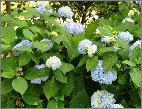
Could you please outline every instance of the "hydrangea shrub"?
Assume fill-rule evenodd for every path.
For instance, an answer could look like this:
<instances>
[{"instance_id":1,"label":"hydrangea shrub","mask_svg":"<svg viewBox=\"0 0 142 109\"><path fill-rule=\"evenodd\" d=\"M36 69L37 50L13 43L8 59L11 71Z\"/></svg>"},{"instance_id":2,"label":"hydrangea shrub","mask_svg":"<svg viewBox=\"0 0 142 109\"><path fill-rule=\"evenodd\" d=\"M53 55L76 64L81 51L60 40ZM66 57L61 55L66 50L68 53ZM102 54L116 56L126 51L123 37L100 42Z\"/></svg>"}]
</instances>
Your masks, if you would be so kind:
<instances>
[{"instance_id":1,"label":"hydrangea shrub","mask_svg":"<svg viewBox=\"0 0 142 109\"><path fill-rule=\"evenodd\" d=\"M140 53L141 49L140 30L140 11L137 5L131 2L119 2L119 12L109 17L110 19L99 18L87 25L83 25L78 22L66 22L67 19L71 19L74 15L72 11L72 7L66 6L60 7L56 13L49 5L46 5L38 2L36 7L28 7L25 11L18 13L14 11L9 15L2 16L1 57L2 66L1 71L2 80L1 99L2 107L13 108L17 107L32 108L106 108L125 108L140 107L141 102L140 101L141 71L140 67L141 63L141 58ZM63 20L63 25L55 20L59 18ZM138 10L133 13L133 9Z\"/></svg>"}]
</instances>

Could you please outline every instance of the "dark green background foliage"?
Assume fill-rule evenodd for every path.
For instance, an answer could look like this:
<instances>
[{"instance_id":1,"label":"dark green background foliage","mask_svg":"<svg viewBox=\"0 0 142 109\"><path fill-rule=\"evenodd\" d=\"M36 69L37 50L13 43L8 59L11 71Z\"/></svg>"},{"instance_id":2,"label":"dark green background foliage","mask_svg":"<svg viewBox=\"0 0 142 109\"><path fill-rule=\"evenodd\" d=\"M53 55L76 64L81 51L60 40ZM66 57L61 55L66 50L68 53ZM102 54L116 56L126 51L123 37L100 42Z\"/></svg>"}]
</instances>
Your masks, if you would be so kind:
<instances>
[{"instance_id":1,"label":"dark green background foliage","mask_svg":"<svg viewBox=\"0 0 142 109\"><path fill-rule=\"evenodd\" d=\"M2 68L2 80L1 97L2 107L12 108L16 107L33 108L47 108L45 107L54 108L61 108L65 107L78 108L76 107L85 108L90 107L90 98L95 91L100 90L106 90L111 93L113 93L117 103L121 104L125 107L140 107L140 87L141 83L140 72L140 65L141 61L140 52L140 48L137 48L129 52L129 47L136 41L140 38L140 15L135 13L135 15L131 18L135 20L135 24L129 23L122 24L122 20L127 17L128 13L132 8L137 8L140 12L140 7L133 3L124 2L120 4L117 2L103 2L98 1L94 2L85 2L50 2L51 6L46 8L53 8L55 12L54 16L50 16L46 11L41 17L39 14L34 8L29 7L25 7L26 2L19 2L17 10L13 9L7 14L5 10L2 14L2 31L1 46L2 52L1 56ZM99 19L94 19L90 24L86 25L85 32L79 34L74 36L65 29L58 24L55 20L57 17L56 13L59 7L69 5L75 14L73 18L74 21L79 20L82 24L86 24L86 17L92 16L91 13L94 9L99 17ZM104 67L107 72L111 67L117 71L118 76L117 80L110 85L104 85L97 82L92 81L91 76L91 70L96 67L100 59L104 59ZM107 45L99 41L101 36L101 35L95 34L95 30L99 27L102 35L115 35L116 36L119 32L128 30L130 33L134 35L134 39L131 43L127 43L126 41L119 39L114 43ZM98 46L98 50L93 57L89 57L85 55L79 55L77 48L78 44L82 39L89 39ZM45 62L49 57L54 55L60 58L62 62L62 66L54 72L50 68L45 68L40 70L33 67L37 64L41 64ZM23 54L16 56L13 54L12 47L22 40L27 39L33 42L32 48L26 47L22 47L18 49ZM31 84L30 80L42 76L49 76L49 79L45 82L43 82L39 85ZM50 50L48 45L38 42L44 38L50 38L54 44L54 48ZM112 51L112 45L121 48L116 52ZM23 16L27 20L20 20L15 17L20 15ZM54 31L60 36L54 37L50 33ZM15 31L14 26L19 26ZM36 20L35 17L40 17L40 19ZM27 12L22 11L27 9Z\"/></svg>"}]
</instances>

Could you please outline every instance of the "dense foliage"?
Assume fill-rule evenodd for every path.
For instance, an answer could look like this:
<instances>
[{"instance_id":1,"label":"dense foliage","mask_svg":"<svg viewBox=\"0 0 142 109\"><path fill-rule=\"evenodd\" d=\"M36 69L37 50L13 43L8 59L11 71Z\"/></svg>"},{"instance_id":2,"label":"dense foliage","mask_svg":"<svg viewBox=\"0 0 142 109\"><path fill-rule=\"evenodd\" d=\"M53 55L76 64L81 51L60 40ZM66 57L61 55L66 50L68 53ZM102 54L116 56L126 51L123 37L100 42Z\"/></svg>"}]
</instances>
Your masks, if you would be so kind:
<instances>
[{"instance_id":1,"label":"dense foliage","mask_svg":"<svg viewBox=\"0 0 142 109\"><path fill-rule=\"evenodd\" d=\"M84 108L91 107L96 108L100 107L105 108L124 108L140 107L141 103L140 97L141 93L141 71L140 67L141 63L140 49L141 51L140 30L140 7L132 2L115 2L117 5L115 14L110 14L105 18L101 16L87 25L83 25L79 22L69 21L68 20L73 18L75 14L73 11L73 7L66 6L62 6L55 10L47 3L38 2L35 7L28 7L23 11L19 11L15 10L8 14L2 16L1 58L2 64L1 74L2 78L1 99L2 107L7 107L44 108L62 108L66 107L77 108L77 107ZM89 2L94 4L96 2Z\"/></svg>"}]
</instances>

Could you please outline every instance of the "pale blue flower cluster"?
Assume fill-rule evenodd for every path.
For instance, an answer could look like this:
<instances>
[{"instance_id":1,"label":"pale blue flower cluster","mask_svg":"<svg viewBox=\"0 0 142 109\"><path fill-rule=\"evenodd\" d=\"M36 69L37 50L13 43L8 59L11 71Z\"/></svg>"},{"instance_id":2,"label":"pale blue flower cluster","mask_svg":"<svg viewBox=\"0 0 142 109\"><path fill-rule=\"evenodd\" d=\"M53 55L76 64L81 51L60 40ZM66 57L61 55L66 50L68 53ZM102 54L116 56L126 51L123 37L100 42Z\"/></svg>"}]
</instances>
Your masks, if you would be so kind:
<instances>
[{"instance_id":1,"label":"pale blue flower cluster","mask_svg":"<svg viewBox=\"0 0 142 109\"><path fill-rule=\"evenodd\" d=\"M109 93L105 90L101 91L98 90L96 93L95 91L91 97L91 108L125 108L120 104L113 104L117 101L114 99L114 94Z\"/></svg>"},{"instance_id":2,"label":"pale blue flower cluster","mask_svg":"<svg viewBox=\"0 0 142 109\"><path fill-rule=\"evenodd\" d=\"M47 38L42 39L40 42L45 42L49 44L50 45L50 49L54 48L53 47L53 43L50 42L52 41Z\"/></svg>"},{"instance_id":3,"label":"pale blue flower cluster","mask_svg":"<svg viewBox=\"0 0 142 109\"><path fill-rule=\"evenodd\" d=\"M51 16L53 14L53 10L51 9L52 10L48 10L48 12Z\"/></svg>"},{"instance_id":4,"label":"pale blue flower cluster","mask_svg":"<svg viewBox=\"0 0 142 109\"><path fill-rule=\"evenodd\" d=\"M45 81L49 78L47 77L42 77L38 78L31 80L31 83L37 84L41 84L41 81ZM45 68L45 65L43 64L39 65L35 65L36 68L40 69Z\"/></svg>"},{"instance_id":5,"label":"pale blue flower cluster","mask_svg":"<svg viewBox=\"0 0 142 109\"><path fill-rule=\"evenodd\" d=\"M38 5L37 4L36 9L40 14L40 15L44 15L42 14L46 11L46 7L44 6Z\"/></svg>"},{"instance_id":6,"label":"pale blue flower cluster","mask_svg":"<svg viewBox=\"0 0 142 109\"><path fill-rule=\"evenodd\" d=\"M26 46L31 47L32 46L32 42L31 42L28 40L23 40L12 48L14 49L12 50L17 50L18 48L22 46Z\"/></svg>"},{"instance_id":7,"label":"pale blue flower cluster","mask_svg":"<svg viewBox=\"0 0 142 109\"><path fill-rule=\"evenodd\" d=\"M127 31L128 32L120 32L118 35L118 37L129 42L133 41L133 35L131 34Z\"/></svg>"},{"instance_id":8,"label":"pale blue flower cluster","mask_svg":"<svg viewBox=\"0 0 142 109\"><path fill-rule=\"evenodd\" d=\"M130 48L130 50L132 50L138 46L141 48L141 40L139 40L135 42Z\"/></svg>"},{"instance_id":9,"label":"pale blue flower cluster","mask_svg":"<svg viewBox=\"0 0 142 109\"><path fill-rule=\"evenodd\" d=\"M92 79L93 80L100 83L101 84L112 84L112 81L115 81L117 78L117 73L113 71L109 70L108 72L104 72L103 63L103 61L101 60L99 60L98 65L95 69L91 71L91 75Z\"/></svg>"},{"instance_id":10,"label":"pale blue flower cluster","mask_svg":"<svg viewBox=\"0 0 142 109\"><path fill-rule=\"evenodd\" d=\"M95 91L91 97L91 107L94 108L106 108L110 107L110 105L115 103L117 101L113 98L114 96L114 94L109 93L105 90L103 91L99 91L99 89L96 93Z\"/></svg>"},{"instance_id":11,"label":"pale blue flower cluster","mask_svg":"<svg viewBox=\"0 0 142 109\"><path fill-rule=\"evenodd\" d=\"M62 6L64 7L60 7L58 10L58 16L60 17L64 17L70 19L73 17L73 13L70 7L66 6Z\"/></svg>"},{"instance_id":12,"label":"pale blue flower cluster","mask_svg":"<svg viewBox=\"0 0 142 109\"><path fill-rule=\"evenodd\" d=\"M75 35L76 34L80 34L78 33L84 32L84 28L82 24L73 22L69 23L65 23L64 26L69 32Z\"/></svg>"}]
</instances>

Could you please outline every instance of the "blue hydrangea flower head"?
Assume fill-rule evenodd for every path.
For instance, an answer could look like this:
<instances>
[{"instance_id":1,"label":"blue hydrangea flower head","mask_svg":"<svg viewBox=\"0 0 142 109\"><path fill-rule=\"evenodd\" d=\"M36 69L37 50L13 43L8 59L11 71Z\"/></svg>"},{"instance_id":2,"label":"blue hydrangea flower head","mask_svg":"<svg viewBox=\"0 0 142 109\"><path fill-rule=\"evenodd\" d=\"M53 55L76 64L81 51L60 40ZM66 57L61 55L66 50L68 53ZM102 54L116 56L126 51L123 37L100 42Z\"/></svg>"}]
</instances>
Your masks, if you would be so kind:
<instances>
[{"instance_id":1,"label":"blue hydrangea flower head","mask_svg":"<svg viewBox=\"0 0 142 109\"><path fill-rule=\"evenodd\" d=\"M131 34L127 31L128 32L120 32L118 35L118 37L129 42L133 41L133 35Z\"/></svg>"},{"instance_id":2,"label":"blue hydrangea flower head","mask_svg":"<svg viewBox=\"0 0 142 109\"><path fill-rule=\"evenodd\" d=\"M69 32L75 35L76 34L80 34L78 33L84 32L84 28L82 24L73 22L69 23L65 23L64 26Z\"/></svg>"},{"instance_id":3,"label":"blue hydrangea flower head","mask_svg":"<svg viewBox=\"0 0 142 109\"><path fill-rule=\"evenodd\" d=\"M60 17L64 17L70 19L73 17L73 13L70 7L66 6L62 6L64 7L60 7L58 10L58 16Z\"/></svg>"},{"instance_id":4,"label":"blue hydrangea flower head","mask_svg":"<svg viewBox=\"0 0 142 109\"><path fill-rule=\"evenodd\" d=\"M117 73L114 71L109 70L108 72L104 72L103 63L103 61L101 60L99 60L98 65L95 69L91 71L91 76L93 81L99 82L101 84L112 84L112 81L115 81L117 78Z\"/></svg>"},{"instance_id":5,"label":"blue hydrangea flower head","mask_svg":"<svg viewBox=\"0 0 142 109\"><path fill-rule=\"evenodd\" d=\"M141 49L141 40L139 40L135 42L130 48L130 50L132 50L136 48L138 45Z\"/></svg>"},{"instance_id":6,"label":"blue hydrangea flower head","mask_svg":"<svg viewBox=\"0 0 142 109\"><path fill-rule=\"evenodd\" d=\"M51 42L52 41L47 38L42 39L40 42L45 42L49 44L50 45L50 49L54 48L53 47L53 43Z\"/></svg>"},{"instance_id":7,"label":"blue hydrangea flower head","mask_svg":"<svg viewBox=\"0 0 142 109\"><path fill-rule=\"evenodd\" d=\"M98 90L96 93L95 91L91 97L91 107L94 108L108 108L110 105L115 103L117 101L113 98L114 96L114 94L109 93L105 90L101 91Z\"/></svg>"},{"instance_id":8,"label":"blue hydrangea flower head","mask_svg":"<svg viewBox=\"0 0 142 109\"><path fill-rule=\"evenodd\" d=\"M26 46L31 47L32 46L32 42L31 42L27 40L23 40L12 48L14 49L12 50L15 50L20 47L22 46Z\"/></svg>"},{"instance_id":9,"label":"blue hydrangea flower head","mask_svg":"<svg viewBox=\"0 0 142 109\"><path fill-rule=\"evenodd\" d=\"M44 15L43 14L46 10L46 8L47 7L38 5L37 4L36 9L40 14L40 15Z\"/></svg>"}]
</instances>

